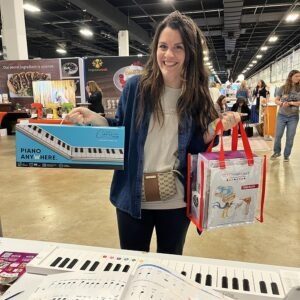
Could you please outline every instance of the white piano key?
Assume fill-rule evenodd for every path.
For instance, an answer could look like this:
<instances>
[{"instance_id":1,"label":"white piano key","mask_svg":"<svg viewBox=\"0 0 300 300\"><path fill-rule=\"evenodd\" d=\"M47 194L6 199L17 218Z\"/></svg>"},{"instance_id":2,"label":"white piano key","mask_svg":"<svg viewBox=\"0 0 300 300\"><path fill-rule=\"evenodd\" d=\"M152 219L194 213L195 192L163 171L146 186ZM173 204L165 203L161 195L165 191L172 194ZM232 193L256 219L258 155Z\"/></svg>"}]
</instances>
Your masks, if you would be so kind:
<instances>
[{"instance_id":1,"label":"white piano key","mask_svg":"<svg viewBox=\"0 0 300 300\"><path fill-rule=\"evenodd\" d=\"M218 266L217 281L217 288L221 288L228 289L228 283L227 272L227 268L226 268L223 266ZM227 278L227 287L224 286L223 281L224 280L223 277Z\"/></svg>"},{"instance_id":2,"label":"white piano key","mask_svg":"<svg viewBox=\"0 0 300 300\"><path fill-rule=\"evenodd\" d=\"M196 281L197 275L198 274L200 273L200 265L198 264L192 264L192 270L190 278L195 282L200 283Z\"/></svg>"},{"instance_id":3,"label":"white piano key","mask_svg":"<svg viewBox=\"0 0 300 300\"><path fill-rule=\"evenodd\" d=\"M210 265L208 269L208 274L212 275L211 276L211 285L209 286L213 287L216 287L217 285L217 267L212 265Z\"/></svg>"},{"instance_id":4,"label":"white piano key","mask_svg":"<svg viewBox=\"0 0 300 300\"><path fill-rule=\"evenodd\" d=\"M201 279L201 285L205 286L206 278L206 277L208 273L208 265L202 264L200 269Z\"/></svg>"},{"instance_id":5,"label":"white piano key","mask_svg":"<svg viewBox=\"0 0 300 300\"><path fill-rule=\"evenodd\" d=\"M257 273L256 271L253 278L254 284L255 292L260 294L261 293L260 286L259 282L263 280L263 277L261 271L257 271Z\"/></svg>"},{"instance_id":6,"label":"white piano key","mask_svg":"<svg viewBox=\"0 0 300 300\"><path fill-rule=\"evenodd\" d=\"M254 284L253 275L253 271L247 269L243 269L243 275L244 279L248 280L249 287L250 291L248 292L253 292L255 291Z\"/></svg>"},{"instance_id":7,"label":"white piano key","mask_svg":"<svg viewBox=\"0 0 300 300\"><path fill-rule=\"evenodd\" d=\"M276 273L273 272L268 275L270 275L270 279L271 283L276 283L276 285L278 289L279 295L282 296L284 295L284 292L282 287L281 282L280 276ZM272 294L274 294L273 291Z\"/></svg>"}]
</instances>

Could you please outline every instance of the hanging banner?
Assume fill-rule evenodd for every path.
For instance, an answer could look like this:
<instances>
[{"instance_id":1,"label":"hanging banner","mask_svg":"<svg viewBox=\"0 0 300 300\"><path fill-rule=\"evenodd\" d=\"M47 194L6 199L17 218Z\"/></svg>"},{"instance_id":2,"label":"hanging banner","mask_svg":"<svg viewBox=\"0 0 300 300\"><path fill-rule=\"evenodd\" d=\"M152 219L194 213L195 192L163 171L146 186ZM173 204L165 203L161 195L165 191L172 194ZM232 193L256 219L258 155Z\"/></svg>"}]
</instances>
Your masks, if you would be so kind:
<instances>
[{"instance_id":1,"label":"hanging banner","mask_svg":"<svg viewBox=\"0 0 300 300\"><path fill-rule=\"evenodd\" d=\"M30 104L34 102L33 98L34 94L32 82L37 81L46 81L70 79L74 80L76 85L76 103L85 102L85 96L83 76L83 62L81 58L57 58L53 59L25 60L6 60L0 61L0 93L2 96L3 102L12 103L13 107L18 106L18 107L29 108Z\"/></svg>"},{"instance_id":2,"label":"hanging banner","mask_svg":"<svg viewBox=\"0 0 300 300\"><path fill-rule=\"evenodd\" d=\"M114 57L106 57L103 56L99 57L88 57L84 59L85 78L85 82L94 81L98 84L102 91L103 96L102 101L105 111L106 117L113 117L115 113L121 93L128 79L133 76L141 74L148 57L127 56L121 57L118 56Z\"/></svg>"}]
</instances>

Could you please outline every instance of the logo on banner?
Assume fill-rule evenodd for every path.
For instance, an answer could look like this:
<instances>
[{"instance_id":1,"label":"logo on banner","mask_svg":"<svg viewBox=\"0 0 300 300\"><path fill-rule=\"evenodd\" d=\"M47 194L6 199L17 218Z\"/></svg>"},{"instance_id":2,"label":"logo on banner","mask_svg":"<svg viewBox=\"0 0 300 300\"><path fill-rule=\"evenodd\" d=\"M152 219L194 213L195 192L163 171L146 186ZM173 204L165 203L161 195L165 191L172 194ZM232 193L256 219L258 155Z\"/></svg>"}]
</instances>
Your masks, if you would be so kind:
<instances>
[{"instance_id":1,"label":"logo on banner","mask_svg":"<svg viewBox=\"0 0 300 300\"><path fill-rule=\"evenodd\" d=\"M96 69L100 69L103 65L103 61L100 59L96 59L92 61L93 68L94 66Z\"/></svg>"}]
</instances>

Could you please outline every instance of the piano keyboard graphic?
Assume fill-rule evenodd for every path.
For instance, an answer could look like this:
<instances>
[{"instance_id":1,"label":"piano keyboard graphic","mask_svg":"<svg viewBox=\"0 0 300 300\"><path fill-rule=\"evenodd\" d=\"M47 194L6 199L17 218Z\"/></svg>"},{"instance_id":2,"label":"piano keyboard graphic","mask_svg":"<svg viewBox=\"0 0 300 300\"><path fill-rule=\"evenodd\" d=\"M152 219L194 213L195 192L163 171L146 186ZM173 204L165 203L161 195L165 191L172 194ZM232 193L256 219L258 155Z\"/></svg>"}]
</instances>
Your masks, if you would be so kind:
<instances>
[{"instance_id":1,"label":"piano keyboard graphic","mask_svg":"<svg viewBox=\"0 0 300 300\"><path fill-rule=\"evenodd\" d=\"M73 146L59 139L52 134L36 125L28 125L24 126L17 126L17 130L18 130L33 139L49 148L68 159L74 160L85 161L92 161L115 162L123 162L124 156L123 149L115 148L110 148L84 147L79 147Z\"/></svg>"},{"instance_id":2,"label":"piano keyboard graphic","mask_svg":"<svg viewBox=\"0 0 300 300\"><path fill-rule=\"evenodd\" d=\"M163 265L176 271L193 280L201 285L211 287L228 295L233 294L236 299L283 299L286 293L284 290L281 277L279 271L268 271L266 267L259 269L243 267L241 263L228 261L228 265L222 265L217 261L213 263L205 263L192 261L160 259L142 256L131 256L105 253L86 250L72 250L59 247L54 247L41 253L27 265L27 272L46 275L68 271L72 271L97 272L102 271L125 272L134 273L138 265L142 263L150 263Z\"/></svg>"}]
</instances>

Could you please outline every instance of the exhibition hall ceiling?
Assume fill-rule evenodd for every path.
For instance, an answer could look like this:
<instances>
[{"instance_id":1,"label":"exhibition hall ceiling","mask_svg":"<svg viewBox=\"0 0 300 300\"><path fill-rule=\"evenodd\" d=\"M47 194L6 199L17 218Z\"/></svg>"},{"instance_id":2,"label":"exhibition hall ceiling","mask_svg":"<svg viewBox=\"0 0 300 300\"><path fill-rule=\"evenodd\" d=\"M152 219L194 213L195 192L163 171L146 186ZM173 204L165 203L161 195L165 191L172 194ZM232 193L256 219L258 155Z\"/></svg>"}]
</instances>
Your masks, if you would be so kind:
<instances>
[{"instance_id":1,"label":"exhibition hall ceiling","mask_svg":"<svg viewBox=\"0 0 300 300\"><path fill-rule=\"evenodd\" d=\"M41 11L37 13L25 12L25 17L29 57L51 58L61 56L56 51L57 47L65 48L67 52L64 56L83 56L118 55L118 30L129 30L130 48L130 55L147 54L157 24L166 16L174 10L178 10L194 19L206 36L209 49L209 68L215 71L223 83L229 79L235 80L239 74L244 71L246 77L279 58L285 53L299 47L300 41L300 16L295 22L289 22L285 19L291 13L300 13L300 4L298 0L172 0L71 0L24 0L24 3L30 2L40 7ZM89 28L93 33L93 37L84 37L78 31L84 27ZM270 43L269 38L275 36L279 39ZM260 48L264 46L269 48L264 51Z\"/></svg>"}]
</instances>

